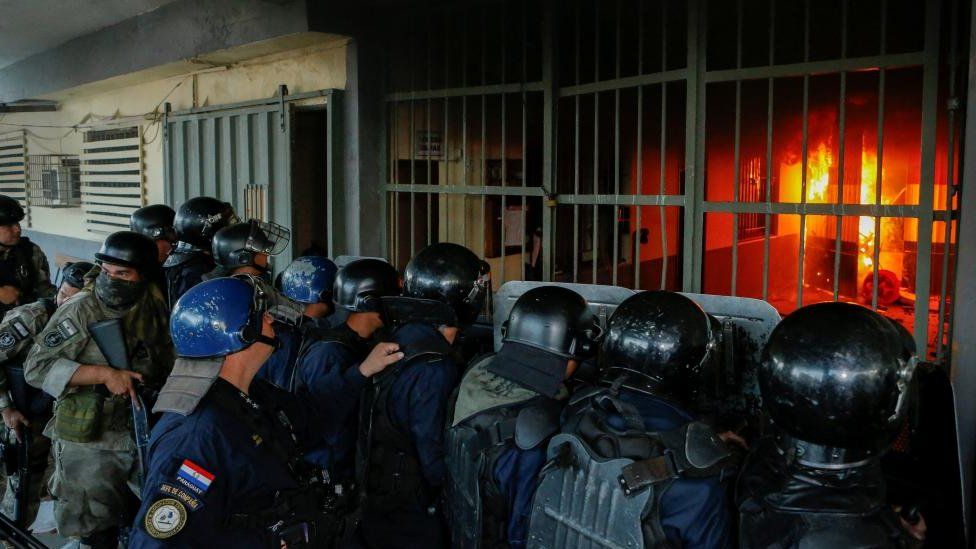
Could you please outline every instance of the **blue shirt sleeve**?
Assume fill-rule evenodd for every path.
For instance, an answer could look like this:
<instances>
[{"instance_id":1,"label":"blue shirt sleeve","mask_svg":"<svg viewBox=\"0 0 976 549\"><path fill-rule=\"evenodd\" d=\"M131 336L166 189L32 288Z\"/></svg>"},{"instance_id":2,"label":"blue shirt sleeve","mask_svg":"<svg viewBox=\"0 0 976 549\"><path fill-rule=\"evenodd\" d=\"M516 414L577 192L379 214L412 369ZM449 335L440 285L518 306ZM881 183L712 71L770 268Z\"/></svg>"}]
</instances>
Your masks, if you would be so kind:
<instances>
[{"instance_id":1,"label":"blue shirt sleeve","mask_svg":"<svg viewBox=\"0 0 976 549\"><path fill-rule=\"evenodd\" d=\"M511 549L522 549L526 546L528 528L532 507L532 502L538 481L538 475L545 463L545 446L524 451L513 447L503 453L496 461L494 477L502 495L507 500L507 508L511 510L507 527L507 539Z\"/></svg>"},{"instance_id":2,"label":"blue shirt sleeve","mask_svg":"<svg viewBox=\"0 0 976 549\"><path fill-rule=\"evenodd\" d=\"M680 547L692 549L732 548L732 534L730 508L727 498L726 486L716 478L706 479L679 479L674 481L661 497L660 514L661 523L667 537L673 542L680 541Z\"/></svg>"},{"instance_id":3,"label":"blue shirt sleeve","mask_svg":"<svg viewBox=\"0 0 976 549\"><path fill-rule=\"evenodd\" d=\"M307 352L301 357L297 366L299 376L310 400L315 403L323 435L328 436L333 435L350 420L357 409L361 391L367 379L359 373L357 359L350 351L340 344L329 342L318 342L311 345Z\"/></svg>"},{"instance_id":4,"label":"blue shirt sleeve","mask_svg":"<svg viewBox=\"0 0 976 549\"><path fill-rule=\"evenodd\" d=\"M393 419L409 432L416 448L425 479L432 486L438 487L442 485L446 474L444 440L447 403L457 381L457 367L452 359L445 357L440 360L410 365L401 375L391 397L397 416Z\"/></svg>"}]
</instances>

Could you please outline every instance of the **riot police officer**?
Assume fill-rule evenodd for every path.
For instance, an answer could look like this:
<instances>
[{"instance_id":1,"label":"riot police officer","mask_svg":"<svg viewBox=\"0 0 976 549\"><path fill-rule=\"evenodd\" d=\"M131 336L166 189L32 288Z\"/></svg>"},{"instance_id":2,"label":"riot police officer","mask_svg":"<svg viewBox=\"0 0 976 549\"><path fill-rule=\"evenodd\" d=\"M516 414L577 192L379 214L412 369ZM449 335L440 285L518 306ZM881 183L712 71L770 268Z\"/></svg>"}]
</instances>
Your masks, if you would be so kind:
<instances>
[{"instance_id":1,"label":"riot police officer","mask_svg":"<svg viewBox=\"0 0 976 549\"><path fill-rule=\"evenodd\" d=\"M533 503L528 548L556 548L560 539L593 538L603 540L602 546L653 547L668 546L710 548L731 547L731 521L723 480L733 472L729 450L708 425L696 420L691 404L704 383L718 347L717 322L690 299L674 292L646 291L627 298L612 314L602 344L600 385L574 394L564 415L562 432L553 438L548 447L550 462L542 473ZM586 500L591 490L605 491L615 506Z\"/></svg>"},{"instance_id":2,"label":"riot police officer","mask_svg":"<svg viewBox=\"0 0 976 549\"><path fill-rule=\"evenodd\" d=\"M169 305L168 284L162 266L169 256L177 242L174 225L175 211L167 205L157 204L136 209L130 216L130 230L144 235L152 239L156 244L158 252L158 266L148 277L153 284L159 289L161 299Z\"/></svg>"},{"instance_id":3,"label":"riot police officer","mask_svg":"<svg viewBox=\"0 0 976 549\"><path fill-rule=\"evenodd\" d=\"M107 237L95 257L101 268L91 289L86 289L57 309L28 355L25 365L25 380L57 399L54 416L45 429L45 435L52 439L57 458L50 488L55 500L55 519L61 536L80 536L83 543L95 547L116 547L119 526L128 508L130 492L127 482L137 485L137 460L130 403L127 399L136 397L136 383L141 382L150 388L159 388L173 365L173 349L167 328L168 310L152 293L144 274L157 266L157 247L149 237L124 230ZM124 326L131 371L111 368L90 332L92 323L119 318Z\"/></svg>"},{"instance_id":4,"label":"riot police officer","mask_svg":"<svg viewBox=\"0 0 976 549\"><path fill-rule=\"evenodd\" d=\"M328 294L338 307L349 313L346 321L333 328L324 329L314 337L307 338L300 351L289 387L290 391L302 395L319 409L317 416L324 418L318 425L318 441L307 450L306 459L329 472L331 477L338 482L347 483L353 479L356 441L356 414L361 393L368 379L404 357L397 343L385 342L376 343L373 338L384 326L381 298L400 294L398 274L392 265L377 259L360 259L347 264L338 273ZM303 286L298 276L287 271L282 281L285 295L302 299L299 288ZM308 261L323 262L324 258L313 258ZM314 297L314 292L303 299Z\"/></svg>"},{"instance_id":5,"label":"riot police officer","mask_svg":"<svg viewBox=\"0 0 976 549\"><path fill-rule=\"evenodd\" d=\"M211 251L217 268L202 278L208 279L237 274L246 274L264 278L268 281L270 257L281 253L290 242L290 231L277 224L251 219L245 222L237 223L220 229L213 237Z\"/></svg>"},{"instance_id":6,"label":"riot police officer","mask_svg":"<svg viewBox=\"0 0 976 549\"><path fill-rule=\"evenodd\" d=\"M517 299L503 328L503 344L497 355L487 355L469 366L460 384L455 405L449 413L446 460L449 479L445 486L445 501L454 548L503 547L524 548L536 479L546 460L546 442L560 429L559 416L568 393L563 381L575 372L581 360L595 354L600 328L585 299L570 289L553 285L530 289Z\"/></svg>"},{"instance_id":7,"label":"riot police officer","mask_svg":"<svg viewBox=\"0 0 976 549\"><path fill-rule=\"evenodd\" d=\"M300 352L329 329L328 318L334 310L332 302L332 287L338 269L332 261L325 257L310 256L297 258L281 272L276 290L301 309L301 316L294 320L276 318L275 332L279 342L279 347L272 355L258 373L259 378L264 379L285 390L293 392L297 389L295 374L295 365Z\"/></svg>"},{"instance_id":8,"label":"riot police officer","mask_svg":"<svg viewBox=\"0 0 976 549\"><path fill-rule=\"evenodd\" d=\"M277 345L270 310L274 296L265 292L249 278L218 278L196 285L177 302L169 325L179 358L153 409L163 414L154 429L150 445L150 462L140 509L134 523L130 548L213 545L240 548L294 547L310 541L304 534L313 532L315 508L300 471L302 462L298 444L305 421L299 410L284 407L275 386L253 378Z\"/></svg>"},{"instance_id":9,"label":"riot police officer","mask_svg":"<svg viewBox=\"0 0 976 549\"><path fill-rule=\"evenodd\" d=\"M51 282L47 258L38 246L22 235L20 223L25 218L25 213L17 200L5 195L0 195L0 312L5 312L20 304L30 303L42 297L54 297L55 287Z\"/></svg>"},{"instance_id":10,"label":"riot police officer","mask_svg":"<svg viewBox=\"0 0 976 549\"><path fill-rule=\"evenodd\" d=\"M212 239L218 230L238 222L238 218L230 204L210 197L195 197L184 203L178 210L174 219L174 226L179 243L169 256L164 264L170 304L174 304L182 294L202 280L203 275L213 270L215 266L211 253Z\"/></svg>"},{"instance_id":11,"label":"riot police officer","mask_svg":"<svg viewBox=\"0 0 976 549\"><path fill-rule=\"evenodd\" d=\"M914 345L891 321L866 308L849 303L823 303L804 307L787 316L773 331L764 349L759 378L764 407L773 424L773 433L761 441L748 458L738 482L736 498L740 514L740 545L745 548L911 547L911 539L885 501L885 484L879 461L903 423L915 366Z\"/></svg>"},{"instance_id":12,"label":"riot police officer","mask_svg":"<svg viewBox=\"0 0 976 549\"><path fill-rule=\"evenodd\" d=\"M177 238L174 223L176 212L166 204L156 204L139 208L132 213L129 220L130 230L144 235L154 240L158 251L158 261L162 265L169 256L177 242Z\"/></svg>"},{"instance_id":13,"label":"riot police officer","mask_svg":"<svg viewBox=\"0 0 976 549\"><path fill-rule=\"evenodd\" d=\"M54 310L80 291L85 285L85 275L95 266L87 261L66 264L61 271L61 282L55 299L42 298L35 302L19 306L6 314L0 324L0 408L6 429L4 436L4 447L14 451L4 451L4 460L16 458L14 463L5 463L8 469L7 488L3 498L2 512L24 527L36 513L43 486L43 476L47 466L51 440L43 436L44 423L50 418L52 401L50 396L28 385L24 378L23 364L36 335L43 329ZM11 475L13 469L16 464L17 475Z\"/></svg>"},{"instance_id":14,"label":"riot police officer","mask_svg":"<svg viewBox=\"0 0 976 549\"><path fill-rule=\"evenodd\" d=\"M466 247L440 242L426 248L410 261L405 270L402 302L384 300L391 322L398 325L390 337L405 355L403 359L372 380L364 392L359 429L357 474L362 495L359 543L371 548L443 547L447 545L445 526L438 503L446 472L444 461L444 428L447 403L457 381L458 367L451 348L460 331L475 321L490 290L489 266Z\"/></svg>"}]
</instances>

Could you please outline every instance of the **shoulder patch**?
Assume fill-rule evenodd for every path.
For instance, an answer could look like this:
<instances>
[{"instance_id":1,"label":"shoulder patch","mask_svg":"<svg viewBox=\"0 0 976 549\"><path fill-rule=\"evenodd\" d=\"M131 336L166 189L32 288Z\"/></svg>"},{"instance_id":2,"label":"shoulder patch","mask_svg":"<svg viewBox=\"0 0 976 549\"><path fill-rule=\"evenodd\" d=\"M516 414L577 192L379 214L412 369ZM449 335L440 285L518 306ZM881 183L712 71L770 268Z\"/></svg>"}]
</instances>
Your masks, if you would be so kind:
<instances>
[{"instance_id":1,"label":"shoulder patch","mask_svg":"<svg viewBox=\"0 0 976 549\"><path fill-rule=\"evenodd\" d=\"M18 317L11 320L10 324L13 329L12 335L19 341L31 336L32 335L30 331L25 324L22 319Z\"/></svg>"},{"instance_id":2,"label":"shoulder patch","mask_svg":"<svg viewBox=\"0 0 976 549\"><path fill-rule=\"evenodd\" d=\"M57 328L58 332L62 335L65 340L69 339L73 336L78 333L78 329L74 322L70 318L66 318L58 324Z\"/></svg>"},{"instance_id":3,"label":"shoulder patch","mask_svg":"<svg viewBox=\"0 0 976 549\"><path fill-rule=\"evenodd\" d=\"M203 507L203 503L198 498L191 494L186 490L180 487L164 481L160 486L159 493L162 497L168 497L176 499L182 503L192 512L194 512Z\"/></svg>"},{"instance_id":4,"label":"shoulder patch","mask_svg":"<svg viewBox=\"0 0 976 549\"><path fill-rule=\"evenodd\" d=\"M52 348L57 347L64 342L64 338L59 331L51 331L44 337L44 341L45 345Z\"/></svg>"},{"instance_id":5,"label":"shoulder patch","mask_svg":"<svg viewBox=\"0 0 976 549\"><path fill-rule=\"evenodd\" d=\"M147 533L155 539L167 539L179 533L185 525L188 513L182 503L173 498L162 498L153 503L148 510L144 519L144 526Z\"/></svg>"},{"instance_id":6,"label":"shoulder patch","mask_svg":"<svg viewBox=\"0 0 976 549\"><path fill-rule=\"evenodd\" d=\"M9 331L0 332L0 350L6 350L12 348L16 344L17 340L13 334Z\"/></svg>"},{"instance_id":7,"label":"shoulder patch","mask_svg":"<svg viewBox=\"0 0 976 549\"><path fill-rule=\"evenodd\" d=\"M204 468L185 458L177 472L176 481L187 488L193 493L199 496L203 495L209 488L215 476Z\"/></svg>"}]
</instances>

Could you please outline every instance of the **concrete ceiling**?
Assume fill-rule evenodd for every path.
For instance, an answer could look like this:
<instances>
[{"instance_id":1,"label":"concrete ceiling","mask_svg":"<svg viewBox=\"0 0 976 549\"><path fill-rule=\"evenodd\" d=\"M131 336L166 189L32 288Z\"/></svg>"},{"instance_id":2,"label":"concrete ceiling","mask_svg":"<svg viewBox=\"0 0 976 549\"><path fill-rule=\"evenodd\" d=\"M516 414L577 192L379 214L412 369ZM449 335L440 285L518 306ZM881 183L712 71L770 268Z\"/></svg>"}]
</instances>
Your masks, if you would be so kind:
<instances>
[{"instance_id":1,"label":"concrete ceiling","mask_svg":"<svg viewBox=\"0 0 976 549\"><path fill-rule=\"evenodd\" d=\"M0 0L0 69L32 55L39 53L74 39L146 12L154 10L176 0Z\"/></svg>"}]
</instances>

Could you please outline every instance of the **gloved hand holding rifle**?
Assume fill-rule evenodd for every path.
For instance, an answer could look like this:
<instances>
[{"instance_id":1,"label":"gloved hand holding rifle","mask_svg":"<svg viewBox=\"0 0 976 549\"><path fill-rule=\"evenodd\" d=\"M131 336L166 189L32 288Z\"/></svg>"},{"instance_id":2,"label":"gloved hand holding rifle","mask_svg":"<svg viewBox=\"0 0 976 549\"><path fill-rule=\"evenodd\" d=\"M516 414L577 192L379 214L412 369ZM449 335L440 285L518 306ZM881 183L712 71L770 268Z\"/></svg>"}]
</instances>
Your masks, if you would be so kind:
<instances>
[{"instance_id":1,"label":"gloved hand holding rifle","mask_svg":"<svg viewBox=\"0 0 976 549\"><path fill-rule=\"evenodd\" d=\"M110 319L89 324L88 329L93 339L111 367L117 370L132 372L122 319ZM144 480L148 462L148 458L146 454L149 440L149 429L146 405L134 385L129 385L129 395L132 412L134 435L140 467L140 481ZM106 383L109 390L117 394L115 388ZM141 376L134 373L132 377L141 380Z\"/></svg>"}]
</instances>

